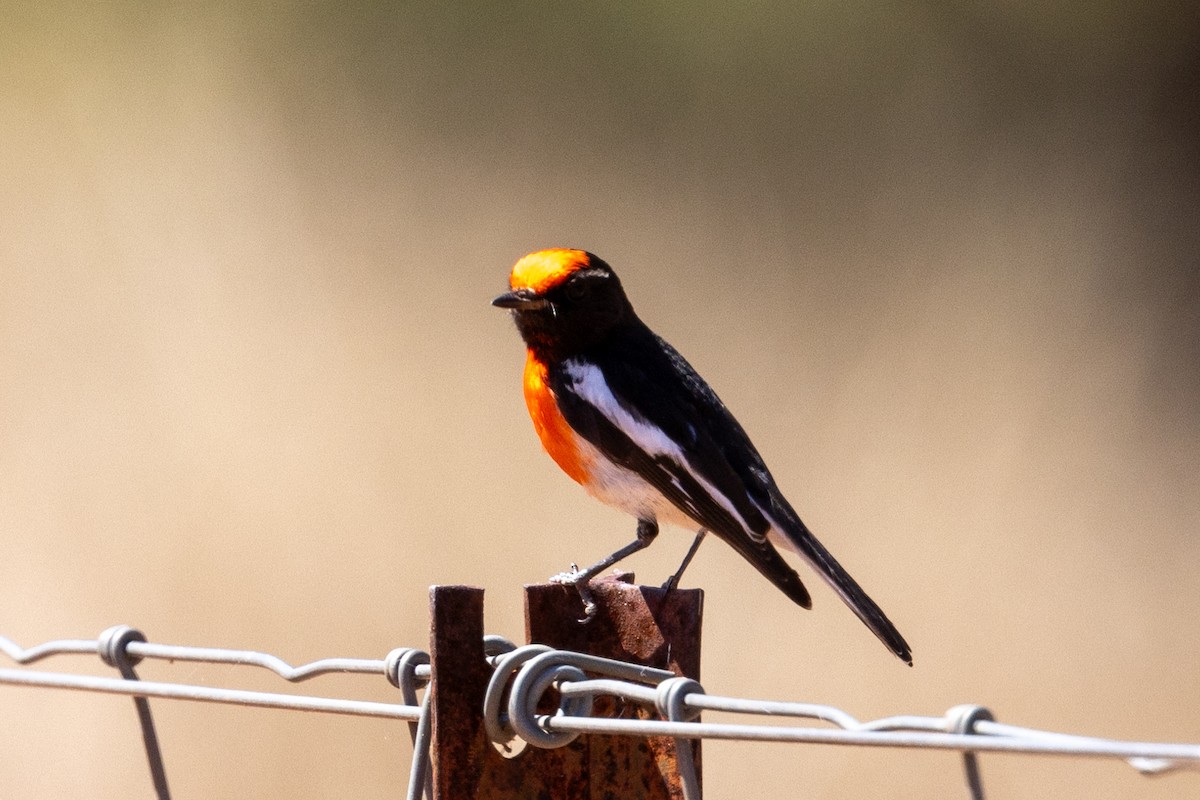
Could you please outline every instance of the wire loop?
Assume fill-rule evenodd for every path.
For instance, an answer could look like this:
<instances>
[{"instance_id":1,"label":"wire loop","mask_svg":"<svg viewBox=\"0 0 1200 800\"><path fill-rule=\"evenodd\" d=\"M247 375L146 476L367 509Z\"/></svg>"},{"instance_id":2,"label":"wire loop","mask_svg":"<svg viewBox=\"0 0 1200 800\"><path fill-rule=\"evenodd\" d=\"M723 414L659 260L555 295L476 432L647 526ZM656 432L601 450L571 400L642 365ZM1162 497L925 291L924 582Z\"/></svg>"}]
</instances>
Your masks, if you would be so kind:
<instances>
[{"instance_id":1,"label":"wire loop","mask_svg":"<svg viewBox=\"0 0 1200 800\"><path fill-rule=\"evenodd\" d=\"M485 658L492 659L513 651L517 649L517 645L506 637L500 635L490 634L484 636L484 646Z\"/></svg>"},{"instance_id":2,"label":"wire loop","mask_svg":"<svg viewBox=\"0 0 1200 800\"><path fill-rule=\"evenodd\" d=\"M947 724L947 732L967 735L976 733L975 727L977 722L984 721L995 721L993 714L983 706L971 704L961 704L953 707L946 712L945 717Z\"/></svg>"},{"instance_id":3,"label":"wire loop","mask_svg":"<svg viewBox=\"0 0 1200 800\"><path fill-rule=\"evenodd\" d=\"M98 654L105 664L123 672L125 668L131 668L141 661L142 657L129 653L127 649L129 644L133 642L145 643L147 639L142 632L127 625L117 625L106 629L98 636Z\"/></svg>"},{"instance_id":4,"label":"wire loop","mask_svg":"<svg viewBox=\"0 0 1200 800\"><path fill-rule=\"evenodd\" d=\"M506 706L505 700L510 677L527 662L541 654L549 652L553 649L544 645L532 644L516 648L497 657L495 663L493 672L486 690L483 713L485 728L491 741L497 745L505 747L516 738L516 733L509 721L509 717L503 710Z\"/></svg>"},{"instance_id":5,"label":"wire loop","mask_svg":"<svg viewBox=\"0 0 1200 800\"><path fill-rule=\"evenodd\" d=\"M415 705L415 689L428 683L428 676L417 676L417 666L427 666L431 664L430 654L417 648L408 648L402 647L391 650L384 660L384 669L386 677L393 686L402 690L407 704Z\"/></svg>"},{"instance_id":6,"label":"wire loop","mask_svg":"<svg viewBox=\"0 0 1200 800\"><path fill-rule=\"evenodd\" d=\"M586 674L575 665L556 663L557 652L551 652L535 658L519 672L511 687L508 705L508 721L516 733L529 744L546 750L564 746L575 740L581 734L573 732L552 732L545 729L538 723L537 706L544 693L553 685L565 681L581 681L586 679ZM555 715L585 717L590 715L593 703L591 696L571 697L559 694L560 703Z\"/></svg>"},{"instance_id":7,"label":"wire loop","mask_svg":"<svg viewBox=\"0 0 1200 800\"><path fill-rule=\"evenodd\" d=\"M704 688L700 683L692 679L684 677L671 677L658 684L655 705L660 714L668 720L684 722L694 720L700 716L700 709L686 706L690 694L704 694Z\"/></svg>"},{"instance_id":8,"label":"wire loop","mask_svg":"<svg viewBox=\"0 0 1200 800\"><path fill-rule=\"evenodd\" d=\"M700 718L700 709L686 705L690 695L703 694L704 690L700 683L692 679L684 677L674 677L662 681L657 688L655 704L660 714L670 721L677 722L691 721ZM700 800L701 792L698 772L695 764L692 741L677 736L674 740L677 768L685 800Z\"/></svg>"},{"instance_id":9,"label":"wire loop","mask_svg":"<svg viewBox=\"0 0 1200 800\"><path fill-rule=\"evenodd\" d=\"M981 721L994 722L994 717L988 709L980 705L965 704L952 707L946 713L945 718L949 732L965 735L976 735L976 724ZM976 753L966 749L962 754L965 780L972 800L985 800L981 774Z\"/></svg>"}]
</instances>

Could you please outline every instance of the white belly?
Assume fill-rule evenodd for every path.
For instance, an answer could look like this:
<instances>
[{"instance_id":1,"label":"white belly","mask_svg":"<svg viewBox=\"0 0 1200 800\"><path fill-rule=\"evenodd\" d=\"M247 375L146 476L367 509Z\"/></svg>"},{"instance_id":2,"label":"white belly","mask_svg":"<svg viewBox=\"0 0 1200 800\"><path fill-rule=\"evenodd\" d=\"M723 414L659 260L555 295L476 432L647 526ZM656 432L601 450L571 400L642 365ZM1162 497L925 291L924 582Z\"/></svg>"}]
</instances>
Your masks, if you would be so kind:
<instances>
[{"instance_id":1,"label":"white belly","mask_svg":"<svg viewBox=\"0 0 1200 800\"><path fill-rule=\"evenodd\" d=\"M697 532L702 526L679 509L651 484L635 473L617 465L602 456L593 445L579 437L578 444L584 460L589 462L589 482L583 486L593 497L640 519L653 519L661 523L673 524Z\"/></svg>"}]
</instances>

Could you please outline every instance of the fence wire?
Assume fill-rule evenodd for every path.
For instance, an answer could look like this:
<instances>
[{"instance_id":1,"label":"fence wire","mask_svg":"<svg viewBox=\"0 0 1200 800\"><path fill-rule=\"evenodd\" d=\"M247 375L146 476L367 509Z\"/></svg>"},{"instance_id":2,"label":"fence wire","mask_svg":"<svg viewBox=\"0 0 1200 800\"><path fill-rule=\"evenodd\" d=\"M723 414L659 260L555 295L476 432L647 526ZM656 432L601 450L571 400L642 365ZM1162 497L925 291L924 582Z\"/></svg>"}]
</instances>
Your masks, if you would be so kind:
<instances>
[{"instance_id":1,"label":"fence wire","mask_svg":"<svg viewBox=\"0 0 1200 800\"><path fill-rule=\"evenodd\" d=\"M495 744L508 749L516 740L540 748L563 747L581 734L674 737L680 745L691 739L710 739L954 750L963 753L965 777L970 798L981 800L984 790L975 753L996 752L1121 759L1145 775L1185 768L1200 769L1200 744L1156 743L1113 740L1038 730L1000 723L981 705L959 705L940 716L894 716L863 722L834 706L710 695L697 682L666 671L537 645L518 647L502 637L485 637L485 650L492 672L482 713L489 736ZM164 765L149 709L148 697L396 719L408 722L414 746L407 798L432 797L429 763L431 693L418 700L418 691L430 683L430 656L418 648L397 648L381 659L327 658L294 667L274 655L256 651L157 644L129 626L114 626L94 640L54 640L26 649L0 635L0 651L19 665L29 665L55 655L93 655L119 672L120 678L0 668L0 684L121 694L134 697L157 797L169 799ZM401 692L402 703L391 703L139 680L133 667L145 659L251 666L265 669L292 683L336 672L381 676ZM594 699L603 695L657 709L661 720L591 717ZM699 721L701 712L709 712L816 721L825 726ZM689 746L676 747L681 783L687 800L700 800L699 783ZM560 702L554 714L536 713L544 692L555 688Z\"/></svg>"}]
</instances>

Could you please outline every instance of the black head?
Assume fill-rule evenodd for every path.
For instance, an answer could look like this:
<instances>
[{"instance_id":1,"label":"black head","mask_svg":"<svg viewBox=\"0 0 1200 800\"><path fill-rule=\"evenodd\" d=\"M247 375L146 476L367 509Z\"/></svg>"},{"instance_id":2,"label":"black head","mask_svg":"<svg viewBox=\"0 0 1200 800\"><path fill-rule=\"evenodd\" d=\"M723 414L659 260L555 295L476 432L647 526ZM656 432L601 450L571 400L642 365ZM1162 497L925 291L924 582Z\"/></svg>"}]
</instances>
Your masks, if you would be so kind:
<instances>
[{"instance_id":1,"label":"black head","mask_svg":"<svg viewBox=\"0 0 1200 800\"><path fill-rule=\"evenodd\" d=\"M581 250L551 249L530 254L518 261L510 277L511 291L494 299L492 305L512 310L518 329L527 345L544 358L566 358L607 337L615 327L637 319L622 289L619 279L608 264L593 254Z\"/></svg>"}]
</instances>

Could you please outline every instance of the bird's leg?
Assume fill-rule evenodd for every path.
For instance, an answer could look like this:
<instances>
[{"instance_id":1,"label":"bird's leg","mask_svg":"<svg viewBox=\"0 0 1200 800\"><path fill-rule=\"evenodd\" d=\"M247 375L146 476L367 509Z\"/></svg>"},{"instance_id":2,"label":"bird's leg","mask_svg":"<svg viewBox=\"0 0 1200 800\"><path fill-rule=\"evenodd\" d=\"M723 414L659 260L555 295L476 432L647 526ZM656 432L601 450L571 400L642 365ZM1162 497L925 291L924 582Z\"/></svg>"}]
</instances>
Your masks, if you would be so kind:
<instances>
[{"instance_id":1,"label":"bird's leg","mask_svg":"<svg viewBox=\"0 0 1200 800\"><path fill-rule=\"evenodd\" d=\"M640 519L637 528L636 539L605 558L581 571L573 567L571 571L552 576L549 582L575 586L584 605L584 617L580 622L590 622L597 612L597 608L587 584L594 576L627 557L645 548L654 540L658 533L658 525L655 519Z\"/></svg>"},{"instance_id":2,"label":"bird's leg","mask_svg":"<svg viewBox=\"0 0 1200 800\"><path fill-rule=\"evenodd\" d=\"M707 530L702 528L698 531L696 536L677 571L664 583L662 588L669 592L673 591L678 585L683 573L689 565L699 548L707 533Z\"/></svg>"}]
</instances>

